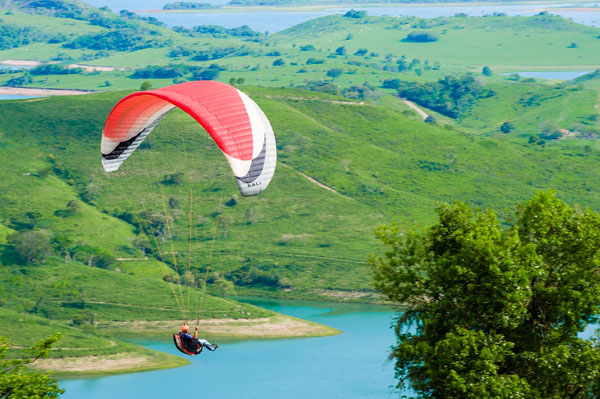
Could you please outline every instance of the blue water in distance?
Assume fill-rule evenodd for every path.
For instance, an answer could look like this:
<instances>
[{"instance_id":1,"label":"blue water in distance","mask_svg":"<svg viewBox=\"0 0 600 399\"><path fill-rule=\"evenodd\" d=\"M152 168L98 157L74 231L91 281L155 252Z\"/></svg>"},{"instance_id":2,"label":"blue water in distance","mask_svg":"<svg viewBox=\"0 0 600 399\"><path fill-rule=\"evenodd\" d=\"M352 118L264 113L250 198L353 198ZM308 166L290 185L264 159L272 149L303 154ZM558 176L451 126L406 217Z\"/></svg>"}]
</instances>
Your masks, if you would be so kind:
<instances>
[{"instance_id":1,"label":"blue water in distance","mask_svg":"<svg viewBox=\"0 0 600 399\"><path fill-rule=\"evenodd\" d=\"M43 96L36 96L20 95L0 94L0 100L6 100L25 99L34 98L45 97Z\"/></svg>"},{"instance_id":2,"label":"blue water in distance","mask_svg":"<svg viewBox=\"0 0 600 399\"><path fill-rule=\"evenodd\" d=\"M585 71L528 71L520 72L504 73L500 75L511 75L514 73L520 74L520 77L533 78L545 79L566 80L571 80L589 73L593 72L594 71L590 70Z\"/></svg>"},{"instance_id":3,"label":"blue water in distance","mask_svg":"<svg viewBox=\"0 0 600 399\"><path fill-rule=\"evenodd\" d=\"M394 316L390 309L364 305L349 305L310 303L286 303L261 301L253 303L290 315L329 325L341 330L343 334L330 337L222 342L217 352L205 352L201 355L190 359L192 364L182 368L98 378L59 381L66 392L62 398L111 399L130 398L172 398L177 397L223 399L237 398L252 399L287 398L291 399L368 398L379 398L386 399L400 396L394 389L393 364L386 360L395 338L390 326ZM146 347L180 356L171 342L142 342Z\"/></svg>"},{"instance_id":4,"label":"blue water in distance","mask_svg":"<svg viewBox=\"0 0 600 399\"><path fill-rule=\"evenodd\" d=\"M472 16L480 16L497 12L505 13L510 16L518 15L529 16L537 14L542 8L576 6L576 4L513 4L470 5L452 6L441 4L422 6L407 5L391 6L362 6L358 5L350 6L334 7L324 10L307 12L283 11L255 12L256 11L243 12L179 13L140 13L140 15L154 17L170 26L178 26L191 27L201 25L217 25L231 28L247 25L258 32L276 32L306 21L326 15L344 13L351 9L367 11L369 15L378 16L384 15L393 16L410 16L426 18L445 16L452 16L458 13L462 13ZM86 0L86 2L97 7L106 6L117 12L122 9L135 10L161 9L166 4L172 2L171 0ZM557 8L550 13L573 19L577 23L600 27L600 13L596 12L572 11L562 11ZM218 5L226 4L229 0L203 0L202 2Z\"/></svg>"}]
</instances>

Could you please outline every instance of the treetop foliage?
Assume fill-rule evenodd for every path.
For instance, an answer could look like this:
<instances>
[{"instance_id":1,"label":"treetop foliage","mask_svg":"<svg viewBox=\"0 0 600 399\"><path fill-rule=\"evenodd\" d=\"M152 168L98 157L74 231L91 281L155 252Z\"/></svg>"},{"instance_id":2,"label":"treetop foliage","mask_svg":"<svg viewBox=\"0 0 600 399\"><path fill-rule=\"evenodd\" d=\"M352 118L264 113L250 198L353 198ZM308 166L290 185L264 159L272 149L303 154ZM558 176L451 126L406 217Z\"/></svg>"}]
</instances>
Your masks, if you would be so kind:
<instances>
[{"instance_id":1,"label":"treetop foliage","mask_svg":"<svg viewBox=\"0 0 600 399\"><path fill-rule=\"evenodd\" d=\"M412 31L414 32L409 33L406 38L405 40L407 41L414 42L434 42L438 40L438 36L434 33L430 32L416 31Z\"/></svg>"},{"instance_id":2,"label":"treetop foliage","mask_svg":"<svg viewBox=\"0 0 600 399\"><path fill-rule=\"evenodd\" d=\"M56 342L60 339L61 334L59 333L41 341L30 348L23 357L17 358L7 358L7 352L9 348L9 343L4 337L0 337L0 398L23 399L43 399L58 398L60 394L64 393L64 390L60 389L57 383L46 375L27 368L27 366L39 359L48 357L52 346Z\"/></svg>"},{"instance_id":3,"label":"treetop foliage","mask_svg":"<svg viewBox=\"0 0 600 399\"><path fill-rule=\"evenodd\" d=\"M600 351L595 340L584 340L577 335L589 324L597 321L600 310L600 214L588 210L573 209L557 198L553 192L539 192L528 202L518 207L508 228L504 229L498 217L491 211L473 209L461 202L438 207L439 222L423 231L402 232L397 225L379 227L377 234L389 250L383 256L371 258L376 287L394 301L402 303L406 309L395 325L398 341L392 355L396 360L396 370L400 388L409 385L423 398L598 398L600 394Z\"/></svg>"},{"instance_id":4,"label":"treetop foliage","mask_svg":"<svg viewBox=\"0 0 600 399\"><path fill-rule=\"evenodd\" d=\"M472 75L465 75L461 76L447 76L435 82L422 83L402 81L388 81L384 87L393 87L398 89L399 95L426 107L439 112L447 116L455 118L465 111L473 104L476 99L490 97L496 94L493 91L486 89Z\"/></svg>"}]
</instances>

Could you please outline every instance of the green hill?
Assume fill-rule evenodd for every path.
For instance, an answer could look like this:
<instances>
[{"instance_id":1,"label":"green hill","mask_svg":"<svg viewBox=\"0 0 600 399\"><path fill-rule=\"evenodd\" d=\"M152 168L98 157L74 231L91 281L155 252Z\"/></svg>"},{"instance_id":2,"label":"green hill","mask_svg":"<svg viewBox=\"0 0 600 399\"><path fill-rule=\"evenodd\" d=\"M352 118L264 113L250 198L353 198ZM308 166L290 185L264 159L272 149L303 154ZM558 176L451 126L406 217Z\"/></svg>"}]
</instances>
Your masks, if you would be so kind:
<instances>
[{"instance_id":1,"label":"green hill","mask_svg":"<svg viewBox=\"0 0 600 399\"><path fill-rule=\"evenodd\" d=\"M143 81L151 81L155 87L192 79L200 79L202 72L212 67L211 75L218 74L220 80L245 79L247 84L276 87L302 86L307 80L328 81L342 88L367 84L379 91L384 79L400 79L410 81L432 81L454 73L472 72L480 75L483 67L488 66L495 73L535 70L568 70L595 69L600 61L600 32L597 28L581 25L557 16L510 17L502 16L436 18L432 19L333 15L311 20L278 33L267 35L246 30L205 26L192 29L169 29L152 19L144 19L131 13L116 14L109 11L73 3L71 12L57 10L49 6L32 8L25 2L0 2L0 18L6 27L5 42L0 42L0 60L25 59L55 63L62 66L76 64L110 67L102 70L72 70L68 73L49 73L43 70L21 71L6 71L0 79L1 84L18 86L75 88L96 90L137 89ZM411 33L420 33L436 40L426 42L415 42L407 39ZM484 81L505 81L508 77L500 75L484 77ZM338 77L326 74L333 69L342 69Z\"/></svg>"},{"instance_id":2,"label":"green hill","mask_svg":"<svg viewBox=\"0 0 600 399\"><path fill-rule=\"evenodd\" d=\"M329 290L370 291L370 277L364 265L366 256L379 248L371 233L380 223L394 221L423 224L432 220L435 202L459 199L501 211L510 204L528 198L539 189L556 188L565 200L597 207L598 196L594 188L599 177L592 166L599 158L595 150L588 151L561 145L540 146L517 143L506 137L482 138L410 119L389 107L377 106L304 91L245 87L265 111L276 130L280 163L270 188L258 198L240 199L225 161L199 126L183 112L172 112L153 132L149 147L139 152L119 173L106 176L99 165L98 144L102 123L109 109L123 93L112 93L1 103L4 118L0 123L3 159L12 159L2 171L6 206L2 207L2 217L14 229L27 218L27 210L40 212L35 228L45 228L68 238L63 245L86 263L88 246L116 257L139 258L140 249L134 226L123 221L123 213L165 215L173 220L175 260L170 255L161 260L185 268L190 264L188 227L190 181L195 189L192 273L200 277L208 265L217 209L221 196L225 204L216 236L210 276L213 290L227 281L235 283L238 293L257 288L301 297L327 294ZM154 249L155 260L137 261L129 272L160 276L160 253L171 252L169 241L149 239L148 247ZM167 175L182 175L181 184L168 186L161 183ZM70 200L80 204L75 213L64 216ZM108 268L124 270L128 261L119 261ZM335 193L306 179L306 175L331 188ZM194 160L196 166L189 166L184 159Z\"/></svg>"}]
</instances>

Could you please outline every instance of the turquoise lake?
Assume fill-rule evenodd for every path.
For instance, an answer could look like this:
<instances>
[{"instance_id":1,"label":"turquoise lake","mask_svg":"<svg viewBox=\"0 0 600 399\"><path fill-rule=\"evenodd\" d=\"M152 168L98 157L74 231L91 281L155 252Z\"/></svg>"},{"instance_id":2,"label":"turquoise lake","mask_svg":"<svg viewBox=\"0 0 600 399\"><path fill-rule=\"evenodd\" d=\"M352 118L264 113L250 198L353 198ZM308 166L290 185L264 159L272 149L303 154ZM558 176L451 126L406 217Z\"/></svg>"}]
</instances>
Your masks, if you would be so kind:
<instances>
[{"instance_id":1,"label":"turquoise lake","mask_svg":"<svg viewBox=\"0 0 600 399\"><path fill-rule=\"evenodd\" d=\"M173 397L224 399L237 398L254 399L287 398L291 399L368 398L385 398L398 397L399 393L393 389L395 383L393 365L387 358L395 339L391 325L394 315L391 309L366 305L358 305L262 301L253 301L251 303L283 313L335 327L344 333L331 337L223 342L216 352L204 352L201 356L190 358L193 364L181 368L90 379L64 380L59 383L66 391L62 398L72 399L169 398ZM148 348L179 355L172 343L165 338L165 342L141 342Z\"/></svg>"}]
</instances>

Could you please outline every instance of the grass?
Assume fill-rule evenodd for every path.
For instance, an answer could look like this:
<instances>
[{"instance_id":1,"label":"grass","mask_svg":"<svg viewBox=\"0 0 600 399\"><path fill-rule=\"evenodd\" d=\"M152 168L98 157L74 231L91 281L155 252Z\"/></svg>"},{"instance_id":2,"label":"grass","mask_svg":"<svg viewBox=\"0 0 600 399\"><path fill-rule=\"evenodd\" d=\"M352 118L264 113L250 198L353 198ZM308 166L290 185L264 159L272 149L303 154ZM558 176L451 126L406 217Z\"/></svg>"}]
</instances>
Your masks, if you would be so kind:
<instances>
[{"instance_id":1,"label":"grass","mask_svg":"<svg viewBox=\"0 0 600 399\"><path fill-rule=\"evenodd\" d=\"M108 51L99 59L94 50L75 50L64 48L59 44L35 43L17 48L0 51L0 59L33 59L48 61L58 58L86 64L126 68L125 72L104 72L93 74L35 77L30 86L76 88L99 90L136 89L142 82L129 77L134 69L150 65L165 65L172 63L206 67L215 63L228 70L221 72L221 80L244 78L247 84L274 87L286 87L302 85L307 80L332 80L325 75L330 68L342 68L345 74L331 82L341 87L366 83L379 88L384 79L398 78L405 80L431 81L453 73L473 72L479 74L483 66L488 66L495 72L516 72L526 70L557 70L594 69L598 64L600 51L599 29L576 24L564 18L548 15L529 17L459 17L430 19L381 17L345 18L340 15L332 15L305 22L281 32L269 35L256 42L236 38L188 37L167 29L138 22L132 23L141 31L145 29L155 31L154 37L172 40L179 45L194 51L223 47L247 47L251 54L200 62L191 60L191 56L170 58L166 57L171 47L151 48L127 52ZM81 21L15 13L6 17L14 24L32 26L51 32L59 31L61 24L68 23L66 35L88 34L107 30ZM440 40L430 43L410 43L403 39L414 30L424 30L436 34ZM416 58L421 62L409 71L396 72L394 68L403 56L407 63ZM155 87L172 84L173 79L149 79ZM323 59L325 64L306 64L309 58ZM272 63L279 58L285 59L285 66L275 67ZM335 50L343 45L346 49L346 55L336 55ZM314 45L314 51L301 51L300 47L309 44ZM368 49L366 55L353 55L358 49ZM487 78L483 81L497 82L499 78L495 76ZM23 74L19 73L4 75L3 80ZM266 55L275 52L277 56Z\"/></svg>"},{"instance_id":2,"label":"grass","mask_svg":"<svg viewBox=\"0 0 600 399\"><path fill-rule=\"evenodd\" d=\"M594 207L599 198L593 188L597 175L589 165L597 161L598 154L559 144L545 148L513 142L510 137L481 138L407 118L392 105L375 106L303 91L249 87L242 87L262 106L277 132L280 165L269 189L260 197L235 200L236 205L223 207L222 222L217 231L211 269L223 277L245 266L253 266L291 281L293 295L315 295L328 290L370 290L366 256L380 249L371 232L378 224L398 220L411 225L431 222L436 202L458 199L501 211L541 189L557 188L567 201L584 201ZM54 202L27 203L27 207L49 207L45 214L49 227L73 235L76 229L70 225L80 219L54 217L52 209L64 208L66 202L82 191L94 189L95 214L83 215L97 227L82 227L82 236L122 257L138 257L140 252L132 246L132 227L112 217L116 208L136 213L143 207L163 215L163 202L173 221L174 246L180 267L187 267L189 240L188 222L190 186L195 191L192 267L200 271L208 265L219 199L228 202L238 193L226 163L214 145L193 120L181 111L170 113L151 135L151 147L134 155L118 173L106 176L98 165L97 144L104 116L123 93L105 93L69 98L55 98L34 102L8 102L0 105L6 117L0 124L8 149L15 145L12 137L18 137L24 151L50 150L74 182L70 187L52 174L44 178L22 175L36 169L20 164L16 170L6 169L7 183L24 192L43 182L45 189L60 191L62 196ZM145 272L145 263L124 261L115 267L140 276ZM183 182L177 186L165 186L159 183L168 173L183 173ZM336 189L339 194L329 192L308 181L300 172ZM132 209L123 190L143 194ZM4 209L5 218L25 211L25 204ZM150 275L159 277L160 264L148 262ZM170 243L161 241L159 247L169 261ZM25 121L21 115L53 115ZM31 160L44 169L44 157ZM115 231L109 239L100 237L103 231ZM49 129L54 135L34 134ZM173 197L174 207L164 202ZM276 288L272 289L280 295L287 295ZM532 163L544 167L531 168Z\"/></svg>"}]
</instances>

